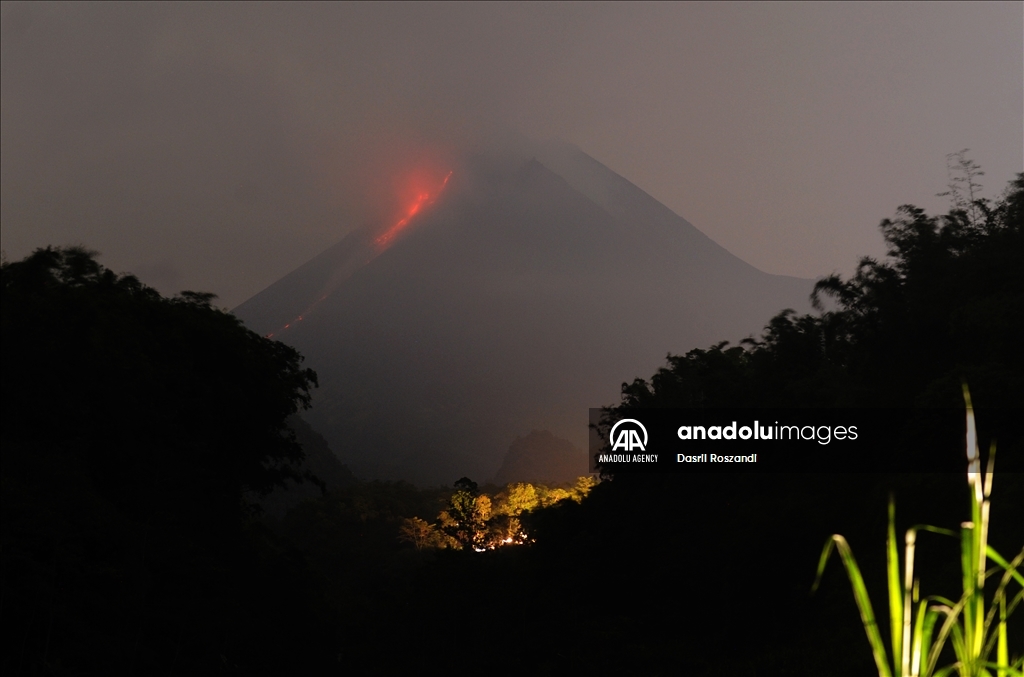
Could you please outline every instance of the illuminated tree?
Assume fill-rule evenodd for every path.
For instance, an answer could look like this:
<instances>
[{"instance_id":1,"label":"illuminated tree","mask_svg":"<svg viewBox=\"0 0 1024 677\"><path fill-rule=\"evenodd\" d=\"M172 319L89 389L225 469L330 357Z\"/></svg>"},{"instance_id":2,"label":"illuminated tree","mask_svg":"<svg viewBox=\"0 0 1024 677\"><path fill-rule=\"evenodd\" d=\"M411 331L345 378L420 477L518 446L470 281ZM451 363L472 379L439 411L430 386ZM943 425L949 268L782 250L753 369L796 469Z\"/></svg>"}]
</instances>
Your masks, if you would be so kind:
<instances>
[{"instance_id":1,"label":"illuminated tree","mask_svg":"<svg viewBox=\"0 0 1024 677\"><path fill-rule=\"evenodd\" d=\"M598 483L597 477L593 476L583 476L578 477L571 490L571 498L577 502L581 502Z\"/></svg>"},{"instance_id":2,"label":"illuminated tree","mask_svg":"<svg viewBox=\"0 0 1024 677\"><path fill-rule=\"evenodd\" d=\"M439 519L442 531L457 542L461 548L481 547L484 540L487 520L490 516L491 505L488 497L480 496L477 484L465 477L455 482L455 490L450 498L447 509L441 512ZM481 498L487 499L481 502Z\"/></svg>"},{"instance_id":3,"label":"illuminated tree","mask_svg":"<svg viewBox=\"0 0 1024 677\"><path fill-rule=\"evenodd\" d=\"M400 528L399 540L410 543L418 550L443 547L446 543L446 538L438 532L435 526L418 517L404 519Z\"/></svg>"},{"instance_id":4,"label":"illuminated tree","mask_svg":"<svg viewBox=\"0 0 1024 677\"><path fill-rule=\"evenodd\" d=\"M536 488L531 484L527 483L515 483L508 486L507 493L503 505L503 512L514 517L518 517L522 512L532 510L540 505L540 500L538 496Z\"/></svg>"}]
</instances>

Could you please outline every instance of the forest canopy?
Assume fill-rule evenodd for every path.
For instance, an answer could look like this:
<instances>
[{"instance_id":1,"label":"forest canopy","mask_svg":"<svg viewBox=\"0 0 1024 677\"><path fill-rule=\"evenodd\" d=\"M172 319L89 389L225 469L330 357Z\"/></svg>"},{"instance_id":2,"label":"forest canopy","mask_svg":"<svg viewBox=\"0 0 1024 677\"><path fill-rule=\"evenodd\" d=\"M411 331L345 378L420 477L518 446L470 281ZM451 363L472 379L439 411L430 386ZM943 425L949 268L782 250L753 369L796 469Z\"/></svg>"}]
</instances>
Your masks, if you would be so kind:
<instances>
[{"instance_id":1,"label":"forest canopy","mask_svg":"<svg viewBox=\"0 0 1024 677\"><path fill-rule=\"evenodd\" d=\"M289 476L291 464L302 457L285 423L285 418L308 405L316 374L301 367L301 356L289 346L265 339L248 330L231 315L212 306L213 294L190 292L166 299L131 275L118 275L98 264L93 253L79 247L39 249L24 260L2 265L2 388L5 440L22 446L41 447L80 458L108 485L129 485L145 490L121 497L137 508L172 487L176 494L191 486L194 500L218 499L238 504L245 489L263 494Z\"/></svg>"},{"instance_id":2,"label":"forest canopy","mask_svg":"<svg viewBox=\"0 0 1024 677\"><path fill-rule=\"evenodd\" d=\"M1024 174L1019 175L996 202L975 197L977 168L958 153L964 174L952 183L953 208L946 215L930 216L914 205L901 206L894 218L882 220L880 227L889 255L884 259L862 258L855 274L847 280L835 273L817 281L812 297L819 313L800 315L789 309L774 317L759 338L747 338L731 348L728 342L667 357L669 363L648 380L638 378L622 386L622 407L821 406L961 406L961 381L969 383L977 405L1000 407L1024 407L1024 360L1019 341L1024 332Z\"/></svg>"},{"instance_id":3,"label":"forest canopy","mask_svg":"<svg viewBox=\"0 0 1024 677\"><path fill-rule=\"evenodd\" d=\"M278 601L262 592L301 580L285 572L296 567L252 527L255 498L296 475L303 453L285 419L308 405L316 379L295 350L246 330L235 317L213 306L213 295L189 292L168 299L130 275L118 275L97 263L95 254L79 247L47 248L0 267L0 381L2 385L2 539L5 645L23 647L13 668L39 674L61 671L102 674L161 672L173 655L181 673L201 673L220 662L218 646L234 635L254 644L236 653L258 663L275 647L288 646L285 606L300 605L311 623L316 606L298 589ZM310 633L307 625L292 621L295 633Z\"/></svg>"}]
</instances>

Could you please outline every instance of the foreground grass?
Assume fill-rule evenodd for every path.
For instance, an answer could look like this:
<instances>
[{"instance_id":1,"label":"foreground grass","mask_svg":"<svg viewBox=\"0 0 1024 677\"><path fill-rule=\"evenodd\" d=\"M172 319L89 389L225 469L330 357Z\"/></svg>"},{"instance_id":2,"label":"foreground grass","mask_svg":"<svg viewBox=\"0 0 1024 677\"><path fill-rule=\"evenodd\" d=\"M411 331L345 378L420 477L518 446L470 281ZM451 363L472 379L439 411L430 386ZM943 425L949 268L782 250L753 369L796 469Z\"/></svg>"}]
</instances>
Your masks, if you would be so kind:
<instances>
[{"instance_id":1,"label":"foreground grass","mask_svg":"<svg viewBox=\"0 0 1024 677\"><path fill-rule=\"evenodd\" d=\"M1024 677L1024 656L1009 656L1008 620L1024 597L1024 578L1020 570L1024 557L1024 547L1010 562L988 545L990 505L994 474L995 445L990 450L986 471L982 474L973 409L968 389L964 386L967 428L966 440L968 486L971 493L971 520L962 523L959 535L963 592L956 599L939 595L919 596L919 581L914 574L914 558L918 532L930 532L957 538L955 531L927 525L916 525L905 533L902 577L895 525L895 504L890 498L887 543L888 605L891 635L887 648L859 567L847 540L840 534L831 535L822 552L814 588L818 586L830 556L837 550L845 567L866 634L872 650L879 677L942 677L955 673L961 677ZM938 660L947 642L951 642L956 661L939 669ZM995 590L990 601L986 600L985 587L987 579L994 579ZM1010 585L1015 583L1020 589L1012 595ZM989 559L996 565L988 569Z\"/></svg>"}]
</instances>

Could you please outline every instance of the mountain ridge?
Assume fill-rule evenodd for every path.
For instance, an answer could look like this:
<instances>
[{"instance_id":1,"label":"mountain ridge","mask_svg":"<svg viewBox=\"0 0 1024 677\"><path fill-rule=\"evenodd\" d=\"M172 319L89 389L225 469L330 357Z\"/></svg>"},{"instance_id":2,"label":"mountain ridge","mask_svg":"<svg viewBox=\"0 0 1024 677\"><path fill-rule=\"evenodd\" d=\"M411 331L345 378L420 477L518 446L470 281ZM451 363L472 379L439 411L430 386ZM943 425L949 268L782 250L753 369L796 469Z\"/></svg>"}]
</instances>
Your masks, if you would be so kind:
<instances>
[{"instance_id":1,"label":"mountain ridge","mask_svg":"<svg viewBox=\"0 0 1024 677\"><path fill-rule=\"evenodd\" d=\"M739 260L638 188L607 197L614 215L536 157L512 163L485 160L456 173L444 194L384 251L358 264L372 231L359 230L234 310L252 328L271 326L270 307L300 315L315 299L295 298L296 290L334 287L302 321L275 337L299 349L322 381L307 418L357 475L443 483L465 474L492 477L511 441L536 428L584 446L588 408L614 402L622 382L655 370L667 354L753 334L783 307L806 309L812 281L766 274ZM605 181L626 181L608 169ZM565 170L577 183L584 180L569 167ZM593 181L588 191L600 193L600 181Z\"/></svg>"}]
</instances>

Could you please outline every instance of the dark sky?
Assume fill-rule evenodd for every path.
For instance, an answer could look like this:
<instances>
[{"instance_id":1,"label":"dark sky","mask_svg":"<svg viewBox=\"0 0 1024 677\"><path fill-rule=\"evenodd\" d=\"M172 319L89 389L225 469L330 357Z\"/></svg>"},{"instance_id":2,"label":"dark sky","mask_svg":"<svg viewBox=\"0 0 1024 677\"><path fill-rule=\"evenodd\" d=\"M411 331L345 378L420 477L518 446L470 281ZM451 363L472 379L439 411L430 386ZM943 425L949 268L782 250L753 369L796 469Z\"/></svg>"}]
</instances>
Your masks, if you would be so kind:
<instances>
[{"instance_id":1,"label":"dark sky","mask_svg":"<svg viewBox=\"0 0 1024 677\"><path fill-rule=\"evenodd\" d=\"M114 270L135 272L165 293L187 288L216 292L224 306L235 306L366 221L391 217L415 174L442 175L458 156L514 131L532 138L569 140L649 192L738 256L768 272L808 277L851 271L859 255L883 253L877 223L907 201L935 210L944 209L945 154L967 147L985 171L985 195L995 196L1024 164L1024 13L1021 3L899 3L598 5L412 4L2 4L2 241L9 261L47 244L80 243L103 253L102 261Z\"/></svg>"}]
</instances>

